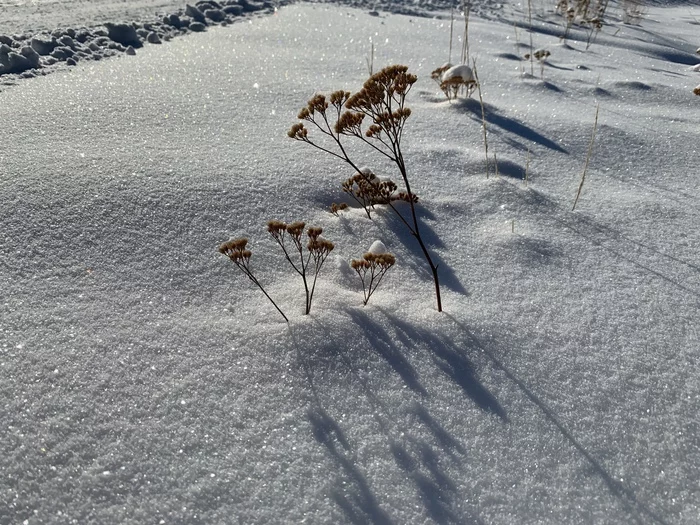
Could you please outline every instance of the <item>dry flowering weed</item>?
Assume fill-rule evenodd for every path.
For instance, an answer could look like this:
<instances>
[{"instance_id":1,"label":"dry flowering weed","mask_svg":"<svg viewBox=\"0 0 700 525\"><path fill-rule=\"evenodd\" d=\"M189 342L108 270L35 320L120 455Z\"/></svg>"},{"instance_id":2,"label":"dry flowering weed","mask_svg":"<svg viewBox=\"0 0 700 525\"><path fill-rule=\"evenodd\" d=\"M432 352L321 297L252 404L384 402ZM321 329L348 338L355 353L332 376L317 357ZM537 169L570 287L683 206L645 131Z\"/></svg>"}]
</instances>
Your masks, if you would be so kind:
<instances>
[{"instance_id":1,"label":"dry flowering weed","mask_svg":"<svg viewBox=\"0 0 700 525\"><path fill-rule=\"evenodd\" d=\"M395 263L395 256L390 253L375 253L369 252L364 254L362 259L353 259L350 266L356 271L362 282L363 294L364 298L363 305L367 304L372 294L376 291L384 276Z\"/></svg>"},{"instance_id":2,"label":"dry flowering weed","mask_svg":"<svg viewBox=\"0 0 700 525\"><path fill-rule=\"evenodd\" d=\"M330 211L333 215L338 216L340 216L340 212L346 210L348 207L347 203L338 203L340 204L333 202L330 207Z\"/></svg>"},{"instance_id":3,"label":"dry flowering weed","mask_svg":"<svg viewBox=\"0 0 700 525\"><path fill-rule=\"evenodd\" d=\"M258 287L287 322L289 322L288 318L269 295L258 280L253 273L250 265L251 251L247 249L248 239L244 238L238 238L227 241L219 246L219 252L227 256L236 266L240 270Z\"/></svg>"},{"instance_id":4,"label":"dry flowering weed","mask_svg":"<svg viewBox=\"0 0 700 525\"><path fill-rule=\"evenodd\" d=\"M582 27L588 27L588 35L586 45L587 50L595 38L602 28L605 15L610 0L595 0L595 3L590 0L559 0L556 5L555 12L565 18L566 26L562 39L565 43L569 33L573 25L578 24Z\"/></svg>"},{"instance_id":5,"label":"dry flowering weed","mask_svg":"<svg viewBox=\"0 0 700 525\"><path fill-rule=\"evenodd\" d=\"M317 93L298 114L299 123L293 125L287 134L290 138L307 144L350 165L356 174L344 182L343 190L359 203L370 219L373 207L379 204L386 205L395 213L417 241L432 273L435 286L438 312L442 310L437 266L433 261L422 237L415 207L418 200L411 188L401 146L404 126L412 111L405 105L406 97L417 79L404 65L393 65L385 68L369 77L359 92L352 94L347 91L336 91L327 96ZM368 149L386 158L397 166L405 189L399 193L395 183L388 181L376 181L359 167L347 148L349 139L359 142ZM396 199L406 201L410 209L410 216L405 216L395 204ZM315 139L319 134L321 140Z\"/></svg>"},{"instance_id":6,"label":"dry flowering weed","mask_svg":"<svg viewBox=\"0 0 700 525\"><path fill-rule=\"evenodd\" d=\"M308 241L304 247L303 235L305 226L305 222L295 222L288 224L281 221L271 220L268 224L268 232L282 249L286 259L292 267L302 278L305 291L305 312L307 316L310 312L317 279L323 264L334 247L333 243L321 237L322 228L310 227L306 230Z\"/></svg>"}]
</instances>

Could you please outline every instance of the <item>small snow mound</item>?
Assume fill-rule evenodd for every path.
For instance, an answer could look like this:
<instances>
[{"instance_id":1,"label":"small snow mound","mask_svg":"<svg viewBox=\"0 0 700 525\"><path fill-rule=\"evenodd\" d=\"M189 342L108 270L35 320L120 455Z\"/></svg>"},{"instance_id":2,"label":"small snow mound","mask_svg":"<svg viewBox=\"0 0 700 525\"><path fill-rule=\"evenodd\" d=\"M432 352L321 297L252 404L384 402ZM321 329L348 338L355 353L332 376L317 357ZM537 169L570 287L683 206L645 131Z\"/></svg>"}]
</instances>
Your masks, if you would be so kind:
<instances>
[{"instance_id":1,"label":"small snow mound","mask_svg":"<svg viewBox=\"0 0 700 525\"><path fill-rule=\"evenodd\" d=\"M379 240L375 240L370 247L367 253L371 253L377 255L384 254L388 252L388 251L386 247L383 242Z\"/></svg>"},{"instance_id":2,"label":"small snow mound","mask_svg":"<svg viewBox=\"0 0 700 525\"><path fill-rule=\"evenodd\" d=\"M700 72L700 64L696 64L696 65L691 67L691 70L696 72Z\"/></svg>"},{"instance_id":3,"label":"small snow mound","mask_svg":"<svg viewBox=\"0 0 700 525\"><path fill-rule=\"evenodd\" d=\"M333 256L335 266L340 277L339 281L344 285L350 286L355 284L355 280L357 276L355 272L347 261L340 255Z\"/></svg>"},{"instance_id":4,"label":"small snow mound","mask_svg":"<svg viewBox=\"0 0 700 525\"><path fill-rule=\"evenodd\" d=\"M473 73L470 67L466 65L458 65L450 68L443 73L441 78L444 81L460 79L464 82L474 81Z\"/></svg>"}]
</instances>

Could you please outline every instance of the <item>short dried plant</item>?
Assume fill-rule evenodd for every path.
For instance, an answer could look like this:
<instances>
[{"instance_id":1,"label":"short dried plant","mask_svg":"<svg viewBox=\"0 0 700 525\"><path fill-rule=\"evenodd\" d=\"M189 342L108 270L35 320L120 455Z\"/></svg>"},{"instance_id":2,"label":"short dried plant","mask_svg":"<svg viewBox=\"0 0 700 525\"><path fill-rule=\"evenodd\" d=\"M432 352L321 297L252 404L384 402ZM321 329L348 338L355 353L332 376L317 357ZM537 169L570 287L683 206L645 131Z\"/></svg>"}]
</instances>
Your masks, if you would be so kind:
<instances>
[{"instance_id":1,"label":"short dried plant","mask_svg":"<svg viewBox=\"0 0 700 525\"><path fill-rule=\"evenodd\" d=\"M641 21L647 14L647 8L643 0L621 0L622 17L623 23L633 25L639 25Z\"/></svg>"},{"instance_id":2,"label":"short dried plant","mask_svg":"<svg viewBox=\"0 0 700 525\"><path fill-rule=\"evenodd\" d=\"M377 254L369 252L364 254L362 259L352 259L351 266L358 274L362 282L363 294L364 296L363 305L367 304L371 296L378 287L384 276L395 263L395 258L393 254L389 253L381 253Z\"/></svg>"},{"instance_id":3,"label":"short dried plant","mask_svg":"<svg viewBox=\"0 0 700 525\"><path fill-rule=\"evenodd\" d=\"M295 222L288 224L276 220L268 221L268 231L282 249L287 260L292 267L302 278L305 291L305 314L309 315L318 276L323 264L334 247L333 243L321 237L322 228L310 227L306 230L308 241L305 247L302 240L305 226L305 222Z\"/></svg>"},{"instance_id":4,"label":"short dried plant","mask_svg":"<svg viewBox=\"0 0 700 525\"><path fill-rule=\"evenodd\" d=\"M266 291L258 280L254 275L250 265L251 251L247 249L248 239L244 238L236 238L228 241L219 246L219 252L229 257L236 267L244 273L263 293L287 322L290 322L284 313Z\"/></svg>"},{"instance_id":5,"label":"short dried plant","mask_svg":"<svg viewBox=\"0 0 700 525\"><path fill-rule=\"evenodd\" d=\"M333 202L330 207L330 211L333 215L338 216L340 216L340 212L346 210L348 207L347 203L337 203Z\"/></svg>"},{"instance_id":6,"label":"short dried plant","mask_svg":"<svg viewBox=\"0 0 700 525\"><path fill-rule=\"evenodd\" d=\"M300 122L292 126L288 133L289 137L309 145L346 163L354 169L356 175L345 183L351 184L344 190L360 203L369 217L374 206L381 203L393 210L418 243L431 270L435 286L438 312L442 310L439 281L437 268L422 237L416 211L417 198L411 189L401 145L405 124L412 111L405 105L406 97L417 79L404 65L393 65L385 68L370 77L364 84L361 90L354 94L346 91L335 91L327 97L321 94L315 95L298 114ZM375 185L370 176L364 173L347 149L348 139L354 139L371 150L385 157L396 165L406 190L396 195L397 199L406 201L409 206L409 217L405 216L395 204L391 193L387 199L388 185ZM321 142L314 138L320 133ZM374 193L375 186L379 194Z\"/></svg>"}]
</instances>

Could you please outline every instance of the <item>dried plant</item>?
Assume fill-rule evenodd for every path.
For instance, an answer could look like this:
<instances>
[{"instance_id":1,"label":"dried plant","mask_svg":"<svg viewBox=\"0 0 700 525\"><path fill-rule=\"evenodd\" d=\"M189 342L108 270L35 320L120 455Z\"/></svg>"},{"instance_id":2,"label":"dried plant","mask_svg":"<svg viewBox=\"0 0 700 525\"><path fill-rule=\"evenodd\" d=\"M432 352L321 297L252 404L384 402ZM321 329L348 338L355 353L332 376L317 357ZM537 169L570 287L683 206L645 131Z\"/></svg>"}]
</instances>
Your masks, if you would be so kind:
<instances>
[{"instance_id":1,"label":"dried plant","mask_svg":"<svg viewBox=\"0 0 700 525\"><path fill-rule=\"evenodd\" d=\"M595 39L602 29L603 25L602 18L598 17L595 17L582 21L582 25L583 24L588 26L588 34L586 42L586 50L588 50L590 46L595 40Z\"/></svg>"},{"instance_id":2,"label":"dried plant","mask_svg":"<svg viewBox=\"0 0 700 525\"><path fill-rule=\"evenodd\" d=\"M603 22L609 0L596 0L595 4L591 6L591 0L560 0L556 5L555 11L564 17L566 25L565 31L562 40L566 41L571 27L576 23L588 28L588 34L586 44L586 49L588 49L603 26Z\"/></svg>"},{"instance_id":3,"label":"dried plant","mask_svg":"<svg viewBox=\"0 0 700 525\"><path fill-rule=\"evenodd\" d=\"M523 57L527 60L532 60L533 58L537 60L540 65L541 73L541 78L544 79L544 68L547 58L551 56L551 54L548 50L544 49L539 49L527 54Z\"/></svg>"},{"instance_id":4,"label":"dried plant","mask_svg":"<svg viewBox=\"0 0 700 525\"><path fill-rule=\"evenodd\" d=\"M287 322L289 322L288 318L269 295L258 280L254 275L250 266L251 251L246 248L248 241L246 238L236 238L222 244L219 248L219 252L229 257L232 262L258 287Z\"/></svg>"},{"instance_id":5,"label":"dried plant","mask_svg":"<svg viewBox=\"0 0 700 525\"><path fill-rule=\"evenodd\" d=\"M405 105L406 97L418 77L408 72L407 66L395 65L385 68L370 77L359 92L351 95L348 91L335 91L328 97L319 94L313 97L297 116L302 122L295 124L288 133L289 137L312 146L350 165L358 175L363 173L346 148L347 139L352 138L396 164L406 190L397 195L398 199L408 202L411 216L405 217L395 205L391 197L382 203L392 209L417 241L431 270L435 286L438 312L442 310L439 281L437 268L422 237L416 212L417 199L411 189L401 145L405 123L412 113ZM356 198L369 199L365 210L370 217L370 208L375 205L372 201L373 197L358 194L353 190L351 194ZM314 131L322 135L323 142L318 142L310 137L306 122ZM363 175L352 184L370 184ZM371 188L363 186L362 192ZM369 123L365 130L362 125Z\"/></svg>"},{"instance_id":6,"label":"dried plant","mask_svg":"<svg viewBox=\"0 0 700 525\"><path fill-rule=\"evenodd\" d=\"M338 216L339 216L339 212L347 209L348 207L347 203L340 203L340 204L333 202L330 207L330 211L333 215Z\"/></svg>"},{"instance_id":7,"label":"dried plant","mask_svg":"<svg viewBox=\"0 0 700 525\"><path fill-rule=\"evenodd\" d=\"M431 78L440 86L442 82L442 75L453 66L450 62L448 62L437 68L431 72Z\"/></svg>"},{"instance_id":8,"label":"dried plant","mask_svg":"<svg viewBox=\"0 0 700 525\"><path fill-rule=\"evenodd\" d=\"M578 188L575 199L573 204L572 211L574 211L580 196L585 180L587 171L592 153L593 148L597 129L599 110L600 106L599 105L596 107L595 120L588 151L581 179Z\"/></svg>"},{"instance_id":9,"label":"dried plant","mask_svg":"<svg viewBox=\"0 0 700 525\"><path fill-rule=\"evenodd\" d=\"M370 76L373 74L374 64L374 52L375 52L373 39L370 36L370 55L365 59L367 64L368 72Z\"/></svg>"},{"instance_id":10,"label":"dried plant","mask_svg":"<svg viewBox=\"0 0 700 525\"><path fill-rule=\"evenodd\" d=\"M647 10L644 0L622 0L621 3L623 24L638 25L646 14Z\"/></svg>"},{"instance_id":11,"label":"dried plant","mask_svg":"<svg viewBox=\"0 0 700 525\"><path fill-rule=\"evenodd\" d=\"M468 0L465 1L463 0L462 5L465 20L465 24L463 37L461 59L461 64L469 64L469 22L471 7L471 2Z\"/></svg>"},{"instance_id":12,"label":"dried plant","mask_svg":"<svg viewBox=\"0 0 700 525\"><path fill-rule=\"evenodd\" d=\"M306 230L308 241L305 254L302 238L305 226L305 222L294 222L289 224L279 221L273 220L268 222L268 231L282 249L287 260L295 271L302 277L305 291L305 312L307 316L310 312L317 279L323 264L334 247L333 243L320 237L322 228L311 227Z\"/></svg>"},{"instance_id":13,"label":"dried plant","mask_svg":"<svg viewBox=\"0 0 700 525\"><path fill-rule=\"evenodd\" d=\"M473 61L473 70L475 81L478 89L482 118L482 128L484 141L485 153L485 162L486 178L489 178L489 167L488 144L486 124L485 109L481 88L478 78L476 63L476 58Z\"/></svg>"},{"instance_id":14,"label":"dried plant","mask_svg":"<svg viewBox=\"0 0 700 525\"><path fill-rule=\"evenodd\" d=\"M407 201L409 197L405 192L398 192L398 187L394 182L388 179L380 180L369 168L361 168L363 169L342 183L342 190L349 195L363 208L369 219L371 219L371 211L378 205L389 205L394 202L400 200ZM414 194L412 197L414 203L418 202L418 197Z\"/></svg>"},{"instance_id":15,"label":"dried plant","mask_svg":"<svg viewBox=\"0 0 700 525\"><path fill-rule=\"evenodd\" d=\"M358 274L362 282L363 294L364 296L363 305L367 304L371 296L376 290L387 272L395 263L395 258L393 254L389 253L376 253L368 252L364 254L362 259L357 260L355 259L351 261L351 266Z\"/></svg>"},{"instance_id":16,"label":"dried plant","mask_svg":"<svg viewBox=\"0 0 700 525\"><path fill-rule=\"evenodd\" d=\"M476 88L477 84L470 68L465 65L452 66L449 62L436 69L431 72L431 78L436 82L449 101L458 96L460 90L463 90L466 96L470 97L473 92Z\"/></svg>"},{"instance_id":17,"label":"dried plant","mask_svg":"<svg viewBox=\"0 0 700 525\"><path fill-rule=\"evenodd\" d=\"M693 93L698 96L700 96L700 85L699 85L694 88Z\"/></svg>"}]
</instances>

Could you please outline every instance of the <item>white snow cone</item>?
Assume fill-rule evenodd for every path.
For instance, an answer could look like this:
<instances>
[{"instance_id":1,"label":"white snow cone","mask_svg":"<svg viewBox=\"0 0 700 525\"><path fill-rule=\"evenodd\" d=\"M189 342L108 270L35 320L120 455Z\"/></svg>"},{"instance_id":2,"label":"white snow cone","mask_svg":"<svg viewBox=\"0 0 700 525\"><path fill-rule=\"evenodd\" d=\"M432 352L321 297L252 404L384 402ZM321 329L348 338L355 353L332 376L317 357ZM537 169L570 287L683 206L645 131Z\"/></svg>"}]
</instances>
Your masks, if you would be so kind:
<instances>
[{"instance_id":1,"label":"white snow cone","mask_svg":"<svg viewBox=\"0 0 700 525\"><path fill-rule=\"evenodd\" d=\"M375 255L378 255L387 253L388 251L386 247L383 242L379 240L375 240L370 247L367 253L371 253Z\"/></svg>"}]
</instances>

